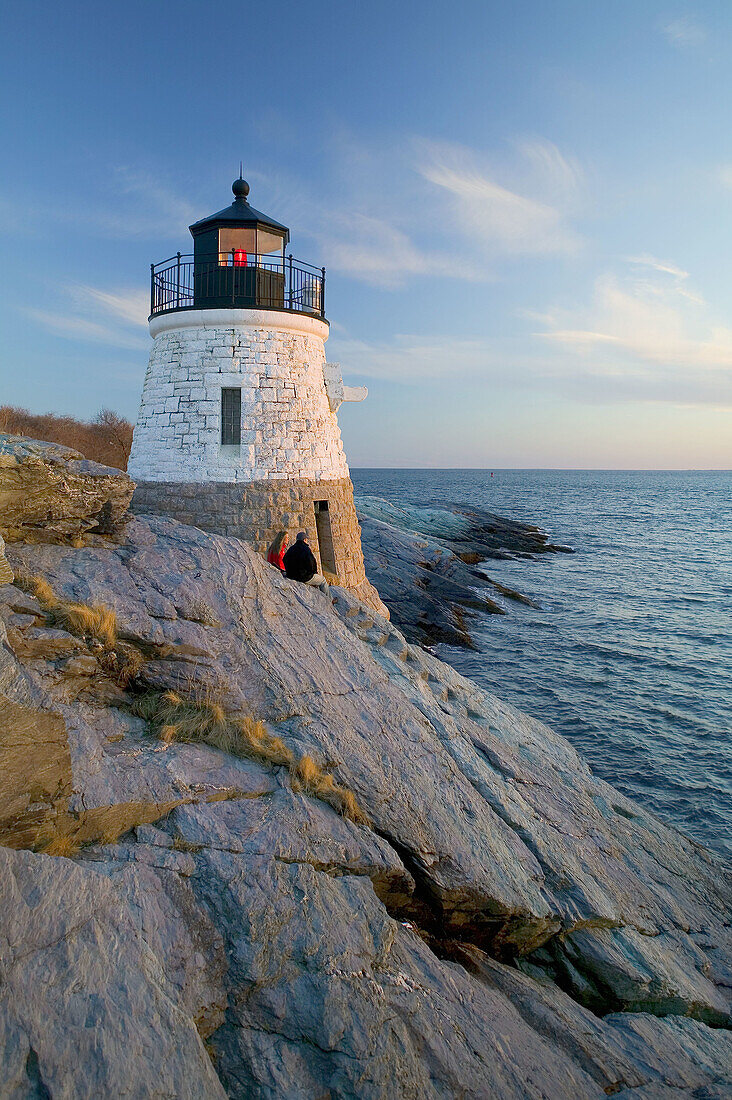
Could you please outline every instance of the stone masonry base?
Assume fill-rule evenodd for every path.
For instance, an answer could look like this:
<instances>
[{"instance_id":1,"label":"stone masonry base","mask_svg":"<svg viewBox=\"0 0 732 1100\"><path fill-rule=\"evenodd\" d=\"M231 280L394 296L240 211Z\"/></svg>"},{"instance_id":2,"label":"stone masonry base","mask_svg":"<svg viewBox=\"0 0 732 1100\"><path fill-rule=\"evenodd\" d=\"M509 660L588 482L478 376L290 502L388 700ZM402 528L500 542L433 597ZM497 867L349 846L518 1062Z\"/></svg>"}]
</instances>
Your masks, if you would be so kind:
<instances>
[{"instance_id":1,"label":"stone masonry base","mask_svg":"<svg viewBox=\"0 0 732 1100\"><path fill-rule=\"evenodd\" d=\"M359 599L383 615L389 615L376 590L366 579L361 545L361 532L353 500L353 488L350 477L332 481L296 480L271 480L240 483L138 482L131 507L134 512L164 515L211 532L238 537L252 544L263 555L279 530L286 529L291 543L298 531L305 530L321 570L335 583L354 592ZM322 502L327 502L327 519L324 524L321 512L320 539L316 518L316 506L322 510Z\"/></svg>"}]
</instances>

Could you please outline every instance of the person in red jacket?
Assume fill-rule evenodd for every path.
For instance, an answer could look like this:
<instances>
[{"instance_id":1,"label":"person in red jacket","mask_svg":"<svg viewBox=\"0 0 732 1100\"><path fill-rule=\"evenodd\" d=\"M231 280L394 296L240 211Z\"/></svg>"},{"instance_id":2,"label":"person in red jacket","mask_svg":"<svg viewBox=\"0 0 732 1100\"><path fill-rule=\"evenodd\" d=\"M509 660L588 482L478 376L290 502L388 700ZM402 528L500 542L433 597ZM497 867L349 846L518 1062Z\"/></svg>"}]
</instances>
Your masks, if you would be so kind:
<instances>
[{"instance_id":1,"label":"person in red jacket","mask_svg":"<svg viewBox=\"0 0 732 1100\"><path fill-rule=\"evenodd\" d=\"M284 557L286 549L287 533L285 530L280 530L275 537L269 548L267 555L267 562L279 569L284 574L285 570L284 561Z\"/></svg>"}]
</instances>

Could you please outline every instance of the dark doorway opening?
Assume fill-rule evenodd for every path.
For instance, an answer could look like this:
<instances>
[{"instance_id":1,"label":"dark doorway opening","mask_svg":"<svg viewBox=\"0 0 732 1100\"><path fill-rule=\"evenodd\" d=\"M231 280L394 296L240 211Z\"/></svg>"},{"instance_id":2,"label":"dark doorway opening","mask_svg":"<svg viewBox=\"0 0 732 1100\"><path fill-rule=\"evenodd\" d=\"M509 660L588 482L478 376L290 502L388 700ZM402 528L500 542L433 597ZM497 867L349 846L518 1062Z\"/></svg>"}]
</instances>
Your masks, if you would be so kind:
<instances>
[{"instance_id":1,"label":"dark doorway opening","mask_svg":"<svg viewBox=\"0 0 732 1100\"><path fill-rule=\"evenodd\" d=\"M332 574L337 576L337 571L334 552L328 500L322 500L314 502L316 527L321 563L322 568Z\"/></svg>"}]
</instances>

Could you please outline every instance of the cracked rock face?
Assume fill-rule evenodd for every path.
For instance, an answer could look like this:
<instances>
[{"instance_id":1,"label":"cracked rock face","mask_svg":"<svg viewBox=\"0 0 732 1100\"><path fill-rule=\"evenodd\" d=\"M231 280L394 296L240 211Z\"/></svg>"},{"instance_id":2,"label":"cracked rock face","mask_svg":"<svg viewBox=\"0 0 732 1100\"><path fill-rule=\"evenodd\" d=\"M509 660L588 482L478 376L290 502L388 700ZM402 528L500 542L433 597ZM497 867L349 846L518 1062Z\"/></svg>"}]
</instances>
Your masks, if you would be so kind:
<instances>
[{"instance_id":1,"label":"cracked rock face","mask_svg":"<svg viewBox=\"0 0 732 1100\"><path fill-rule=\"evenodd\" d=\"M89 530L109 535L119 528L127 512L135 485L126 473L88 460L76 451L60 445L0 434L0 531L7 541L67 541L81 536ZM0 584L10 579L3 575L3 558L0 545Z\"/></svg>"},{"instance_id":2,"label":"cracked rock face","mask_svg":"<svg viewBox=\"0 0 732 1100\"><path fill-rule=\"evenodd\" d=\"M298 755L311 754L353 792L370 819L370 828L340 818L329 806L294 790L286 770L234 758L207 746L158 743L101 674L64 670L72 658L35 651L19 666L8 649L0 692L35 692L35 705L54 711L66 732L72 812L87 813L118 803L174 807L154 824L140 824L117 841L85 846L73 861L1 849L0 943L12 945L2 977L33 995L6 994L0 1077L14 1082L10 1096L655 1097L729 1095L729 890L722 867L712 856L594 777L571 746L547 727L495 699L416 646L393 626L338 588L324 594L281 578L245 544L166 520L138 516L126 527L124 542L83 549L51 545L9 546L15 571L42 574L60 596L114 606L124 635L148 656L136 686L180 690L195 685L213 692L228 712L252 713ZM104 1031L88 1086L86 1035L62 1034L67 1012L76 1026ZM0 588L0 614L22 616L24 599L12 585ZM11 641L41 628L27 601L23 620L10 630ZM120 1079L143 1082L147 1091L118 1092ZM33 919L26 932L17 908L23 898ZM153 1069L146 1052L161 1051Z\"/></svg>"},{"instance_id":3,"label":"cracked rock face","mask_svg":"<svg viewBox=\"0 0 732 1100\"><path fill-rule=\"evenodd\" d=\"M177 1096L188 1098L225 1096L190 1015L184 1011L180 996L142 934L139 913L122 902L120 887L70 861L0 848L2 919L0 973L1 1095L14 1098L71 1096L75 1098Z\"/></svg>"}]
</instances>

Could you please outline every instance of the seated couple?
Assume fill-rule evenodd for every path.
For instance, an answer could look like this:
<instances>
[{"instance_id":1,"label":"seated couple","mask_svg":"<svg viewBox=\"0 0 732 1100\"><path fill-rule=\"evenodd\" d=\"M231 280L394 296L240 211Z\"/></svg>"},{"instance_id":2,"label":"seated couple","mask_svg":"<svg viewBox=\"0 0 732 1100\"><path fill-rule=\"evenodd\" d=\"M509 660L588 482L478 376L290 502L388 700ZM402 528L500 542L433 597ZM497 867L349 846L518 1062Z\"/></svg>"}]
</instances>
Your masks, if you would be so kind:
<instances>
[{"instance_id":1,"label":"seated couple","mask_svg":"<svg viewBox=\"0 0 732 1100\"><path fill-rule=\"evenodd\" d=\"M270 547L267 556L267 561L279 569L286 577L314 587L319 587L326 595L330 589L324 577L319 573L316 560L308 544L306 532L298 532L295 543L286 550L287 532L283 530L277 534Z\"/></svg>"}]
</instances>

